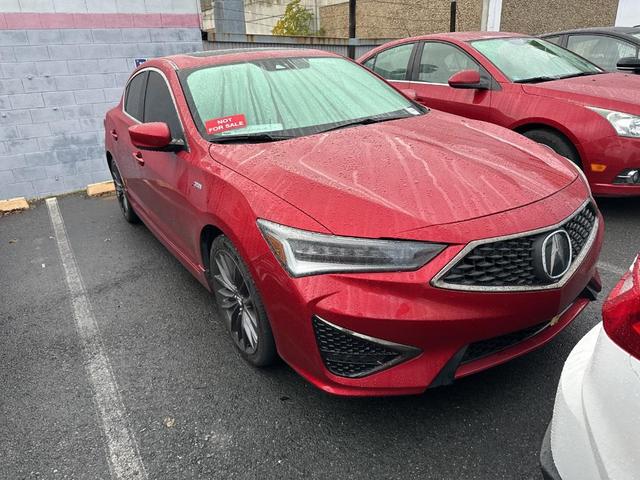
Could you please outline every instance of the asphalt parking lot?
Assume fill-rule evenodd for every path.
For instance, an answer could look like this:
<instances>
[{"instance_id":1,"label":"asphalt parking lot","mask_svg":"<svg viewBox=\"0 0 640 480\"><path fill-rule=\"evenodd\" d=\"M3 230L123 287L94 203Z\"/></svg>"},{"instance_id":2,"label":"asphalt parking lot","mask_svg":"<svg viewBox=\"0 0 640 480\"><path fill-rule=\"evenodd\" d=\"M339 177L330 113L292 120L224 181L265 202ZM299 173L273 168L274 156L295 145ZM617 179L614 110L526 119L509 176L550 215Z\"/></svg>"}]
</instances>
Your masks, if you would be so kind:
<instances>
[{"instance_id":1,"label":"asphalt parking lot","mask_svg":"<svg viewBox=\"0 0 640 480\"><path fill-rule=\"evenodd\" d=\"M640 199L612 199L599 201L606 223L606 240L600 263L604 289L599 301L591 306L552 343L526 357L416 397L353 399L332 397L314 388L284 364L265 370L254 370L239 358L221 323L215 319L210 296L143 226L131 226L123 220L114 197L92 198L74 195L58 198L59 208L92 315L99 328L100 350L105 354L121 406L121 417L142 466L141 478L160 479L205 478L353 478L516 479L541 478L538 467L539 446L552 411L555 392L562 365L574 344L599 320L600 303L640 249ZM87 357L76 321L79 296L71 295L47 204L43 202L26 212L0 217L0 479L97 479L118 477L106 440L113 417L98 414L105 399L97 398L89 367L95 359Z\"/></svg>"}]
</instances>

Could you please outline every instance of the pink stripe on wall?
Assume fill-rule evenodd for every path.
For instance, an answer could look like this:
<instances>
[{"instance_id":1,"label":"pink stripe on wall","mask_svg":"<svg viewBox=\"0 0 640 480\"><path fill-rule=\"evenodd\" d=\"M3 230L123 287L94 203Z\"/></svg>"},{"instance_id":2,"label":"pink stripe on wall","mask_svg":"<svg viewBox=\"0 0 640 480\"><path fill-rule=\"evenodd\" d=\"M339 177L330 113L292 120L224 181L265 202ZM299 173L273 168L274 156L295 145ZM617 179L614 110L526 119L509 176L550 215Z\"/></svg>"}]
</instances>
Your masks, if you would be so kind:
<instances>
[{"instance_id":1,"label":"pink stripe on wall","mask_svg":"<svg viewBox=\"0 0 640 480\"><path fill-rule=\"evenodd\" d=\"M198 14L161 14L157 13L137 14L118 14L84 13L73 14L69 13L0 13L0 29L50 29L55 28L59 29L86 28L150 28L173 27L200 28L200 19Z\"/></svg>"}]
</instances>

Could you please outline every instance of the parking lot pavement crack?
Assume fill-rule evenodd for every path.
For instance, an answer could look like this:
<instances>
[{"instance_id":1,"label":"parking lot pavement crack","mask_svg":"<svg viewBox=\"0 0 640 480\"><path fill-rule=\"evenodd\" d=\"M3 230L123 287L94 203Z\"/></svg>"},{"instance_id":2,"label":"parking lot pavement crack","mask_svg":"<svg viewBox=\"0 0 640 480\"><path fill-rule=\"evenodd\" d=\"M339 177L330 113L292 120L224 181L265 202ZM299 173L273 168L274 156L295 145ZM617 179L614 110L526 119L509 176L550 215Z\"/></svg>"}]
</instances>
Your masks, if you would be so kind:
<instances>
[{"instance_id":1,"label":"parking lot pavement crack","mask_svg":"<svg viewBox=\"0 0 640 480\"><path fill-rule=\"evenodd\" d=\"M46 202L64 271L72 308L85 359L86 370L94 393L94 398L107 446L111 475L116 480L147 480L147 473L141 458L135 438L127 426L126 413L109 360L103 349L100 333L73 251L70 244L56 198L48 198Z\"/></svg>"}]
</instances>

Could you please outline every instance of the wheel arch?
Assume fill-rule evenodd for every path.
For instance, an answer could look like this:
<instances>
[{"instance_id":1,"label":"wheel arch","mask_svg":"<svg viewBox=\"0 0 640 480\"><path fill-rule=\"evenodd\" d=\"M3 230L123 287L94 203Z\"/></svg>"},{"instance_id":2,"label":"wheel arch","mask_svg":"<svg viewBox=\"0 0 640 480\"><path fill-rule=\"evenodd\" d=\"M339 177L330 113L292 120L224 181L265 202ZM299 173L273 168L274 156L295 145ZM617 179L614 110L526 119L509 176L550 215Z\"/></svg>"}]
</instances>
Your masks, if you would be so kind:
<instances>
[{"instance_id":1,"label":"wheel arch","mask_svg":"<svg viewBox=\"0 0 640 480\"><path fill-rule=\"evenodd\" d=\"M580 148L579 143L574 135L568 130L561 125L551 122L534 120L530 121L525 121L511 127L512 130L523 135L529 131L536 130L544 130L555 134L567 142L570 147L574 150L581 165L584 167L583 160L583 155Z\"/></svg>"},{"instance_id":2,"label":"wheel arch","mask_svg":"<svg viewBox=\"0 0 640 480\"><path fill-rule=\"evenodd\" d=\"M214 240L219 236L224 234L223 230L216 226L210 223L203 226L200 233L200 252L202 264L205 270L205 274L207 281L209 281L210 263L210 251Z\"/></svg>"}]
</instances>

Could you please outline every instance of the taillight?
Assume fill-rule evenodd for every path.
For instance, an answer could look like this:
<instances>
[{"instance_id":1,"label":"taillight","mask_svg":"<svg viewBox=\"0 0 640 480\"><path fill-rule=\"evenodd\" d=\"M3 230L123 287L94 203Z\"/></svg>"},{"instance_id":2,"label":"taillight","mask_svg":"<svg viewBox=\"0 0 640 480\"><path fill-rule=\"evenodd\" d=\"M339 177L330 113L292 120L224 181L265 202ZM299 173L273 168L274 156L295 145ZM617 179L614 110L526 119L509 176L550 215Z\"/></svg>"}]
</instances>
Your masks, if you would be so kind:
<instances>
[{"instance_id":1,"label":"taillight","mask_svg":"<svg viewBox=\"0 0 640 480\"><path fill-rule=\"evenodd\" d=\"M631 355L640 359L640 261L637 256L629 272L625 274L612 291L603 306L603 322L605 331L612 340Z\"/></svg>"}]
</instances>

